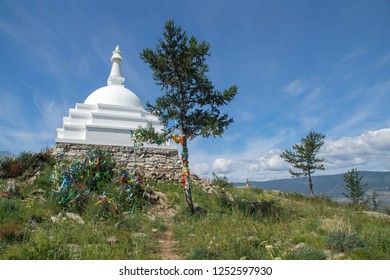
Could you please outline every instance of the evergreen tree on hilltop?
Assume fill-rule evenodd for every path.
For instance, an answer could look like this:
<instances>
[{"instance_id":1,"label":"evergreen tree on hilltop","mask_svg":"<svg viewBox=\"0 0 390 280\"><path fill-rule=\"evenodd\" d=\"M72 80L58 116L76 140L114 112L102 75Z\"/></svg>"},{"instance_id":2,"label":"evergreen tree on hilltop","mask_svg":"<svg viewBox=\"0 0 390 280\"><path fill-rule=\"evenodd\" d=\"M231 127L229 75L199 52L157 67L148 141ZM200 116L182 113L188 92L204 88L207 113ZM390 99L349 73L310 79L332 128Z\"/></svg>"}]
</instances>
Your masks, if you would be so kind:
<instances>
[{"instance_id":1,"label":"evergreen tree on hilltop","mask_svg":"<svg viewBox=\"0 0 390 280\"><path fill-rule=\"evenodd\" d=\"M318 133L314 132L310 132L306 137L301 139L301 144L294 144L292 147L294 151L286 150L280 155L284 160L292 165L295 169L302 170L300 171L296 171L289 169L290 174L294 177L307 176L309 184L310 194L314 195L311 175L317 170L326 170L322 163L325 159L319 159L316 157L320 149L324 143L325 135Z\"/></svg>"},{"instance_id":2,"label":"evergreen tree on hilltop","mask_svg":"<svg viewBox=\"0 0 390 280\"><path fill-rule=\"evenodd\" d=\"M175 26L174 21L170 20L165 23L165 30L154 51L148 48L142 51L140 56L143 61L148 63L153 72L153 77L157 84L161 86L165 94L157 98L155 104L146 103L147 110L158 116L166 128L165 135L172 136L174 141L182 146L182 152L181 157L183 165L182 182L187 203L193 213L195 209L192 199L190 187L189 154L187 141L199 136L205 137L214 136L222 136L225 130L233 121L227 114L220 111L220 107L231 102L237 93L237 86L234 85L222 92L214 89L213 85L206 75L209 69L205 58L210 55L210 44L204 41L199 43L195 37L188 38L185 31L179 26ZM154 134L144 130L144 134Z\"/></svg>"},{"instance_id":3,"label":"evergreen tree on hilltop","mask_svg":"<svg viewBox=\"0 0 390 280\"><path fill-rule=\"evenodd\" d=\"M354 204L358 205L363 203L364 202L363 195L365 194L364 187L368 185L367 184L363 184L361 180L365 177L357 171L357 169L353 169L344 174L345 190L346 188L347 192L342 194L351 200L353 204ZM375 199L376 201L376 196Z\"/></svg>"}]
</instances>

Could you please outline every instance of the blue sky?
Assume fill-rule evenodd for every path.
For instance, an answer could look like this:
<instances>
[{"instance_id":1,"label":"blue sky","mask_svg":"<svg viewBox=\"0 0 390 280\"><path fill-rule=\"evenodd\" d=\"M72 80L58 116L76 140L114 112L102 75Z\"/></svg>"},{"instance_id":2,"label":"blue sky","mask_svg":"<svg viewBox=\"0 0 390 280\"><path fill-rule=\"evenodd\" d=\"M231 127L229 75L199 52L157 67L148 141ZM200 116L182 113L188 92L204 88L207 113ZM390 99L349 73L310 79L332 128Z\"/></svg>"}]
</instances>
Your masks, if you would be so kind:
<instances>
[{"instance_id":1,"label":"blue sky","mask_svg":"<svg viewBox=\"0 0 390 280\"><path fill-rule=\"evenodd\" d=\"M167 20L172 19L191 35L211 43L211 56L208 60L210 68L209 76L217 89L222 90L236 84L240 89L233 103L224 108L235 120L222 138L195 139L190 144L190 166L193 172L209 177L212 170L234 181L289 178L288 165L278 156L282 150L289 149L310 131L320 132L326 135L326 141L320 155L325 158L326 171L317 172L318 175L340 173L351 169L383 171L390 169L390 2L385 0L367 1L352 0L348 1L290 1L286 0L262 1L214 1L210 0L200 1L114 1L41 1L0 0L0 151L9 150L15 153L23 151L38 151L46 145L53 146L57 128L62 127L62 119L77 102L82 102L94 90L105 85L111 67L110 56L116 45L120 46L125 61L122 65L127 87L138 95L142 102L153 101L162 93L154 83L151 70L138 57L143 48L155 48Z\"/></svg>"}]
</instances>

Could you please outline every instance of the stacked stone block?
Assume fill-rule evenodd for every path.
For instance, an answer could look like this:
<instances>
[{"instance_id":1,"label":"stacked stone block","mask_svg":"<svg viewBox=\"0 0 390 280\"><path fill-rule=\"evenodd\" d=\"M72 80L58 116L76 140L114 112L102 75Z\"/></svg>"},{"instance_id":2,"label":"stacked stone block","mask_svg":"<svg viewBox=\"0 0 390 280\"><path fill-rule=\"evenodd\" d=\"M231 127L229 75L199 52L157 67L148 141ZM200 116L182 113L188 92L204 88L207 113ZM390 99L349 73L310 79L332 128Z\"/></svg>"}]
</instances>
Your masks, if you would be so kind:
<instances>
[{"instance_id":1,"label":"stacked stone block","mask_svg":"<svg viewBox=\"0 0 390 280\"><path fill-rule=\"evenodd\" d=\"M142 147L134 154L134 147L114 146L102 146L110 152L118 168L124 163L129 169L135 168L145 178L154 181L164 181L168 180L173 181L180 181L181 177L181 172L182 166L181 161L178 156L178 150L174 149L167 149L148 147ZM88 149L97 146L85 144L57 143L56 147L53 151L53 156L58 160L74 160L79 157L83 157Z\"/></svg>"}]
</instances>

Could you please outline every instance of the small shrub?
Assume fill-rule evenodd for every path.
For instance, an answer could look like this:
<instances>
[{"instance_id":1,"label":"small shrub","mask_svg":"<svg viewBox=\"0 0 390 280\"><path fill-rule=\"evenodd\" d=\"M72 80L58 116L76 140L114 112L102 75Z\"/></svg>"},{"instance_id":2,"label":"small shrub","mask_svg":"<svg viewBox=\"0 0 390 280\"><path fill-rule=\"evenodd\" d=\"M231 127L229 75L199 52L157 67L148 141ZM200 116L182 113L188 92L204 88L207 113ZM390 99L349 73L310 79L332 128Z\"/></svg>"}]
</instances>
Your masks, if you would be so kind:
<instances>
[{"instance_id":1,"label":"small shrub","mask_svg":"<svg viewBox=\"0 0 390 280\"><path fill-rule=\"evenodd\" d=\"M244 214L258 218L260 217L265 218L270 218L274 220L280 220L284 214L284 210L278 204L276 200L275 200L252 201L240 200L236 202L237 208L241 210Z\"/></svg>"},{"instance_id":2,"label":"small shrub","mask_svg":"<svg viewBox=\"0 0 390 280\"><path fill-rule=\"evenodd\" d=\"M118 205L110 195L105 192L103 192L103 194L98 197L96 202L92 205L91 206L89 210L89 214L93 214L94 216L100 218L98 219L103 220L107 219L112 216L113 213L118 213L119 211Z\"/></svg>"},{"instance_id":3,"label":"small shrub","mask_svg":"<svg viewBox=\"0 0 390 280\"><path fill-rule=\"evenodd\" d=\"M10 163L8 177L15 178L21 176L24 172L24 167L21 162L16 161L14 161Z\"/></svg>"},{"instance_id":4,"label":"small shrub","mask_svg":"<svg viewBox=\"0 0 390 280\"><path fill-rule=\"evenodd\" d=\"M359 237L356 233L352 232L335 231L337 232L332 232L328 234L325 240L325 243L328 248L334 249L340 252L348 252L353 251L359 248L363 248L367 246L363 239Z\"/></svg>"},{"instance_id":5,"label":"small shrub","mask_svg":"<svg viewBox=\"0 0 390 280\"><path fill-rule=\"evenodd\" d=\"M118 174L114 177L113 170L115 167L115 163L112 159L111 154L104 148L99 147L87 151L84 159L79 159L73 162L61 162L55 165L51 178L56 187L52 192L52 197L58 204L77 212L83 212L86 208L91 192L104 191L98 198L95 194L96 204L99 213L106 217L109 211L117 212L122 211L130 211L136 208L141 208L148 203L147 195L150 191L149 187L145 184L141 175L134 170L129 171L124 164L118 169ZM113 187L113 182L118 187Z\"/></svg>"},{"instance_id":6,"label":"small shrub","mask_svg":"<svg viewBox=\"0 0 390 280\"><path fill-rule=\"evenodd\" d=\"M244 214L249 215L253 215L257 214L260 210L260 205L261 203L257 201L250 201L242 199L235 202L236 207L244 213Z\"/></svg>"},{"instance_id":7,"label":"small shrub","mask_svg":"<svg viewBox=\"0 0 390 280\"><path fill-rule=\"evenodd\" d=\"M318 249L312 248L308 246L303 246L305 247L300 248L294 252L289 253L286 257L287 260L326 260L327 258L326 254L322 251Z\"/></svg>"},{"instance_id":8,"label":"small shrub","mask_svg":"<svg viewBox=\"0 0 390 280\"><path fill-rule=\"evenodd\" d=\"M18 174L11 174L11 177L20 177L21 175L22 179L25 179L31 177L34 175L36 169L37 169L43 165L43 162L39 160L39 156L36 154L29 152L22 152L16 159L16 164L20 165L20 173Z\"/></svg>"},{"instance_id":9,"label":"small shrub","mask_svg":"<svg viewBox=\"0 0 390 280\"><path fill-rule=\"evenodd\" d=\"M52 149L48 147L44 147L37 155L41 161L50 165L54 165L56 161L52 154Z\"/></svg>"},{"instance_id":10,"label":"small shrub","mask_svg":"<svg viewBox=\"0 0 390 280\"><path fill-rule=\"evenodd\" d=\"M229 198L227 194L223 192L219 192L217 195L218 203L221 208L225 208L230 209L233 207L233 201Z\"/></svg>"},{"instance_id":11,"label":"small shrub","mask_svg":"<svg viewBox=\"0 0 390 280\"><path fill-rule=\"evenodd\" d=\"M95 147L87 150L85 157L80 161L76 175L75 179L84 182L86 186L92 190L98 190L99 183L106 181L111 181L113 177L113 168L115 167L115 163L111 155L108 150L102 147Z\"/></svg>"},{"instance_id":12,"label":"small shrub","mask_svg":"<svg viewBox=\"0 0 390 280\"><path fill-rule=\"evenodd\" d=\"M110 153L104 147L95 147L87 150L85 155L72 162L63 161L55 165L54 171L52 177L53 181L57 184L70 177L75 181L77 185L83 185L92 190L98 190L99 183L104 182L111 181L113 174L113 169L115 165Z\"/></svg>"},{"instance_id":13,"label":"small shrub","mask_svg":"<svg viewBox=\"0 0 390 280\"><path fill-rule=\"evenodd\" d=\"M25 211L25 209L19 200L4 198L0 197L0 224L6 223L15 220L15 221L19 220L23 220Z\"/></svg>"},{"instance_id":14,"label":"small shrub","mask_svg":"<svg viewBox=\"0 0 390 280\"><path fill-rule=\"evenodd\" d=\"M132 210L135 208L141 208L148 204L148 198L147 194L151 192L148 186L144 184L141 174L134 170L130 171L126 168L122 166L117 177L116 177L115 181L119 186L115 195L114 198L118 208L123 211L127 211Z\"/></svg>"},{"instance_id":15,"label":"small shrub","mask_svg":"<svg viewBox=\"0 0 390 280\"><path fill-rule=\"evenodd\" d=\"M101 196L98 197L98 201L94 204L99 206L101 212L106 215L111 211L116 212L131 211L142 208L149 203L148 199L148 195L151 191L149 187L143 183L143 179L141 175L135 171L130 171L124 166L119 170L118 174L114 180L114 182L117 186L108 193L104 192Z\"/></svg>"},{"instance_id":16,"label":"small shrub","mask_svg":"<svg viewBox=\"0 0 390 280\"><path fill-rule=\"evenodd\" d=\"M10 168L11 164L14 160L15 157L11 152L7 151L1 151L0 154L0 178L6 178L9 176L10 172Z\"/></svg>"},{"instance_id":17,"label":"small shrub","mask_svg":"<svg viewBox=\"0 0 390 280\"><path fill-rule=\"evenodd\" d=\"M20 259L33 260L70 260L72 256L68 246L62 242L48 238L42 234L38 234L38 235L34 237L33 241L30 246L26 247L26 249L21 252L16 258Z\"/></svg>"},{"instance_id":18,"label":"small shrub","mask_svg":"<svg viewBox=\"0 0 390 280\"><path fill-rule=\"evenodd\" d=\"M7 223L0 226L0 240L7 242L15 241L19 239L22 236L21 229L20 225L18 224L14 221Z\"/></svg>"},{"instance_id":19,"label":"small shrub","mask_svg":"<svg viewBox=\"0 0 390 280\"><path fill-rule=\"evenodd\" d=\"M56 164L50 178L57 188L52 191L52 197L58 204L73 211L81 213L85 210L89 197L90 192L98 189L102 185L102 182L110 181L112 178L114 163L109 152L103 148L95 148L87 150L85 157L69 163L64 161Z\"/></svg>"},{"instance_id":20,"label":"small shrub","mask_svg":"<svg viewBox=\"0 0 390 280\"><path fill-rule=\"evenodd\" d=\"M36 178L34 185L35 188L40 188L44 190L45 190L46 194L50 194L51 189L52 185L51 175L53 171L53 165L50 163L45 163L42 168L41 171L40 175Z\"/></svg>"},{"instance_id":21,"label":"small shrub","mask_svg":"<svg viewBox=\"0 0 390 280\"><path fill-rule=\"evenodd\" d=\"M56 172L52 178L53 182L55 182L57 189L52 191L52 196L53 200L63 207L75 212L81 213L85 209L89 196L90 190L84 186L80 184L73 178L72 173L72 169L69 169L65 166L61 165L57 165L55 170Z\"/></svg>"},{"instance_id":22,"label":"small shrub","mask_svg":"<svg viewBox=\"0 0 390 280\"><path fill-rule=\"evenodd\" d=\"M220 254L218 251L202 247L203 248L196 248L194 249L192 255L187 259L194 260L217 260L221 258Z\"/></svg>"},{"instance_id":23,"label":"small shrub","mask_svg":"<svg viewBox=\"0 0 390 280\"><path fill-rule=\"evenodd\" d=\"M226 176L217 176L213 171L213 175L212 185L218 186L224 188L229 188L233 187L233 184L229 182Z\"/></svg>"},{"instance_id":24,"label":"small shrub","mask_svg":"<svg viewBox=\"0 0 390 280\"><path fill-rule=\"evenodd\" d=\"M47 148L38 153L26 152L20 153L17 157L9 152L0 152L0 178L14 178L21 177L21 179L25 179L30 177L34 175L37 170L42 167L45 162L53 165L55 161L51 154L51 149Z\"/></svg>"},{"instance_id":25,"label":"small shrub","mask_svg":"<svg viewBox=\"0 0 390 280\"><path fill-rule=\"evenodd\" d=\"M279 221L283 218L286 217L286 213L285 209L278 205L278 201L273 199L265 199L260 201L256 200L241 199L233 198L224 192L220 192L217 197L218 198L218 202L221 208L231 210L235 209L240 211L243 215L250 216L256 219L259 218L269 218L275 221Z\"/></svg>"},{"instance_id":26,"label":"small shrub","mask_svg":"<svg viewBox=\"0 0 390 280\"><path fill-rule=\"evenodd\" d=\"M141 231L142 227L146 225L145 220L144 222L144 217L141 212L134 212L130 215L128 215L121 219L119 221L116 226L117 228L122 229L128 231L133 231L138 232L136 231Z\"/></svg>"},{"instance_id":27,"label":"small shrub","mask_svg":"<svg viewBox=\"0 0 390 280\"><path fill-rule=\"evenodd\" d=\"M0 185L0 196L8 198L22 198L22 197L19 191L19 188L17 187L15 182L10 181L6 184L8 185Z\"/></svg>"}]
</instances>

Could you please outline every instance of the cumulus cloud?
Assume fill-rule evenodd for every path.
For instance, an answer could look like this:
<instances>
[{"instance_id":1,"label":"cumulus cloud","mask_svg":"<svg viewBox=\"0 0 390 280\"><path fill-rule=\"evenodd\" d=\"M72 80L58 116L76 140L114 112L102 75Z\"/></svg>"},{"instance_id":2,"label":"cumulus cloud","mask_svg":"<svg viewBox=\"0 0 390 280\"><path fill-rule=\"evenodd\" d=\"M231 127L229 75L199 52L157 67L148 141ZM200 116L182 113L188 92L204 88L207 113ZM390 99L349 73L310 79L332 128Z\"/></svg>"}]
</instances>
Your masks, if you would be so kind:
<instances>
[{"instance_id":1,"label":"cumulus cloud","mask_svg":"<svg viewBox=\"0 0 390 280\"><path fill-rule=\"evenodd\" d=\"M280 149L270 149L266 154L262 155L253 163L249 164L248 169L250 171L280 171L288 169L288 164L280 157L281 151Z\"/></svg>"},{"instance_id":2,"label":"cumulus cloud","mask_svg":"<svg viewBox=\"0 0 390 280\"><path fill-rule=\"evenodd\" d=\"M279 139L269 139L269 141L255 141L255 139L251 139L250 144L246 145L245 149L232 153L221 154L215 155L199 152L198 160L193 161L192 171L196 174L209 176L212 171L218 174L226 175L232 182L245 182L246 178L252 181L258 181L287 178L291 178L288 169L292 167L279 156L283 150L275 147L280 146ZM344 137L336 139L326 139L324 145L321 149L318 158L325 158L325 171L316 173L316 175L343 173L353 168L359 168L359 170L383 171L390 170L390 128L384 128L378 130L368 131L359 135L351 137Z\"/></svg>"},{"instance_id":3,"label":"cumulus cloud","mask_svg":"<svg viewBox=\"0 0 390 280\"><path fill-rule=\"evenodd\" d=\"M198 163L193 165L192 170L193 173L198 175L200 176L204 175L208 175L210 171L210 170L209 166L205 163Z\"/></svg>"},{"instance_id":4,"label":"cumulus cloud","mask_svg":"<svg viewBox=\"0 0 390 280\"><path fill-rule=\"evenodd\" d=\"M321 150L320 156L325 158L326 167L333 169L337 168L348 167L356 165L376 164L382 166L390 165L390 128L386 128L367 132L355 137L344 137L337 140L326 140Z\"/></svg>"},{"instance_id":5,"label":"cumulus cloud","mask_svg":"<svg viewBox=\"0 0 390 280\"><path fill-rule=\"evenodd\" d=\"M342 173L353 168L358 167L363 170L371 170L384 171L390 169L390 128L384 128L378 130L365 132L360 135L352 137L344 137L334 140L325 140L324 146L322 147L318 156L320 158L326 158L324 163L326 170L323 174ZM276 179L276 176L283 177L289 176L287 171L291 166L280 157L282 150L275 148L268 151L257 158L243 162L241 159L242 164L246 164L246 170L254 175L257 180L268 179Z\"/></svg>"},{"instance_id":6,"label":"cumulus cloud","mask_svg":"<svg viewBox=\"0 0 390 280\"><path fill-rule=\"evenodd\" d=\"M213 165L213 171L217 173L218 174L227 174L233 171L235 166L233 161L229 159L222 158L218 158L214 160Z\"/></svg>"}]
</instances>

